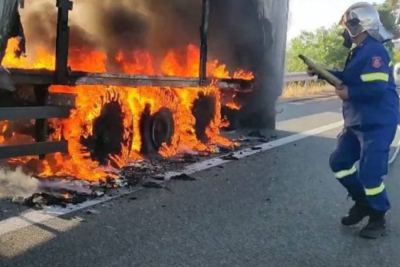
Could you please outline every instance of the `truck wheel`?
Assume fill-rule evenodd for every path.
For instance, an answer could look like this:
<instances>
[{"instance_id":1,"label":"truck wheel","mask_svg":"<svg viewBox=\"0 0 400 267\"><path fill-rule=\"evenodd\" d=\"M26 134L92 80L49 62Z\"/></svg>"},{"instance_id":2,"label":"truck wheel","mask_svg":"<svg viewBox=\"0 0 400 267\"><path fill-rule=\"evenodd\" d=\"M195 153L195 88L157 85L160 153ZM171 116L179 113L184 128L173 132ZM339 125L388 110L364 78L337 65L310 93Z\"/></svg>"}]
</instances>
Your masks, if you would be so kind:
<instances>
[{"instance_id":1,"label":"truck wheel","mask_svg":"<svg viewBox=\"0 0 400 267\"><path fill-rule=\"evenodd\" d=\"M167 108L162 108L153 115L150 114L150 106L146 106L142 114L140 125L141 137L142 143L141 152L145 157L150 158L159 157L159 151L162 145L165 143L170 146L175 129L173 114L171 110Z\"/></svg>"},{"instance_id":2,"label":"truck wheel","mask_svg":"<svg viewBox=\"0 0 400 267\"><path fill-rule=\"evenodd\" d=\"M112 156L115 155L122 156L123 147L127 147L129 152L131 148L133 139L133 122L131 117L130 120L132 121L130 129L125 129L124 122L124 117L128 114L124 114L118 99L105 104L102 108L101 113L93 122L93 134L86 139L81 139L81 143L90 151L91 158L103 165L107 165L109 162L113 167L118 167L116 162L113 161ZM129 134L125 133L129 130Z\"/></svg>"},{"instance_id":3,"label":"truck wheel","mask_svg":"<svg viewBox=\"0 0 400 267\"><path fill-rule=\"evenodd\" d=\"M205 95L204 93L200 93L197 100L194 103L192 109L192 113L196 121L195 126L195 130L196 136L198 140L204 143L208 143L208 138L206 132L207 128L213 120L216 113L216 99L214 95Z\"/></svg>"},{"instance_id":4,"label":"truck wheel","mask_svg":"<svg viewBox=\"0 0 400 267\"><path fill-rule=\"evenodd\" d=\"M157 151L161 148L162 144L166 143L167 145L171 145L173 134L174 136L174 121L172 112L167 108L163 108L153 115L151 125L151 134L152 142L154 147Z\"/></svg>"}]
</instances>

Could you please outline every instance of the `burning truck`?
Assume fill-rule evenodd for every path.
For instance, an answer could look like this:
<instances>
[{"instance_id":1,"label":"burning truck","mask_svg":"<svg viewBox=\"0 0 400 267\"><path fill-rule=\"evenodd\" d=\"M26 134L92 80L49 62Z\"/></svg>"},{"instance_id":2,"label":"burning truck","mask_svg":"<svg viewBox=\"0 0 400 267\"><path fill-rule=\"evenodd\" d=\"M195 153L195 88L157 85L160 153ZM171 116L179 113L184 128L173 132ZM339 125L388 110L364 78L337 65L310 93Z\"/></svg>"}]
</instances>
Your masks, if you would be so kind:
<instances>
[{"instance_id":1,"label":"burning truck","mask_svg":"<svg viewBox=\"0 0 400 267\"><path fill-rule=\"evenodd\" d=\"M24 165L36 171L39 176L46 177L60 176L92 181L102 181L109 175L102 166L121 168L133 161L153 157L168 158L188 150L213 152L218 146L234 147L236 143L220 135L221 128L275 128L275 103L283 88L284 62L289 0L102 0L8 0L0 2L0 54L2 61L0 92L0 158L6 160L8 164Z\"/></svg>"}]
</instances>

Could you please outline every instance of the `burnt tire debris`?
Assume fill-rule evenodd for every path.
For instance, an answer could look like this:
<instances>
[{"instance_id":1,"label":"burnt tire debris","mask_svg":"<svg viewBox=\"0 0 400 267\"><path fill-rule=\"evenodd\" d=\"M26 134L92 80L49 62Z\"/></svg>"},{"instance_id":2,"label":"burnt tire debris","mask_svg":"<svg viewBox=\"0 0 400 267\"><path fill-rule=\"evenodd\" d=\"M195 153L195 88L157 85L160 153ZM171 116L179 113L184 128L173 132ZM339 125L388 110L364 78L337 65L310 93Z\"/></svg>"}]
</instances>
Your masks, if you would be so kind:
<instances>
[{"instance_id":1,"label":"burnt tire debris","mask_svg":"<svg viewBox=\"0 0 400 267\"><path fill-rule=\"evenodd\" d=\"M239 159L238 157L234 156L234 154L232 153L230 154L229 154L225 156L221 157L221 159L228 161L238 161Z\"/></svg>"},{"instance_id":2,"label":"burnt tire debris","mask_svg":"<svg viewBox=\"0 0 400 267\"><path fill-rule=\"evenodd\" d=\"M81 195L78 195L70 197L66 197L66 196L62 194L40 193L35 193L35 194L28 198L24 200L23 204L24 204L29 207L42 208L46 206L60 206L66 208L69 204L76 205L83 203L94 197Z\"/></svg>"},{"instance_id":3,"label":"burnt tire debris","mask_svg":"<svg viewBox=\"0 0 400 267\"><path fill-rule=\"evenodd\" d=\"M36 208L43 208L47 206L52 206L67 207L71 205L78 205L87 201L100 198L105 195L112 196L121 188L136 188L140 187L148 189L165 189L171 192L166 186L164 182L168 180L175 181L196 181L196 178L181 171L191 164L210 158L210 156L218 156L225 161L230 162L240 160L233 152L245 148L259 150L262 143L276 139L276 136L269 136L264 138L256 137L240 136L233 140L241 144L234 150L219 148L215 154L203 153L178 155L171 158L154 158L131 163L118 171L118 179L110 178L97 183L91 183L84 181L79 181L72 178L48 178L42 181L51 181L48 185L42 186L40 192L34 194L30 197L19 201L19 203ZM169 111L162 111L156 120L160 120L170 121ZM174 172L179 174L166 179L164 174L170 172ZM225 167L221 165L216 168L223 169ZM153 117L150 116L148 122L152 121ZM151 146L154 146L153 142L150 138ZM162 135L166 139L169 135ZM168 129L162 126L161 129ZM169 134L172 131L168 130Z\"/></svg>"},{"instance_id":4,"label":"burnt tire debris","mask_svg":"<svg viewBox=\"0 0 400 267\"><path fill-rule=\"evenodd\" d=\"M197 179L193 177L183 173L183 174L178 175L171 177L171 180L180 181L196 181Z\"/></svg>"}]
</instances>

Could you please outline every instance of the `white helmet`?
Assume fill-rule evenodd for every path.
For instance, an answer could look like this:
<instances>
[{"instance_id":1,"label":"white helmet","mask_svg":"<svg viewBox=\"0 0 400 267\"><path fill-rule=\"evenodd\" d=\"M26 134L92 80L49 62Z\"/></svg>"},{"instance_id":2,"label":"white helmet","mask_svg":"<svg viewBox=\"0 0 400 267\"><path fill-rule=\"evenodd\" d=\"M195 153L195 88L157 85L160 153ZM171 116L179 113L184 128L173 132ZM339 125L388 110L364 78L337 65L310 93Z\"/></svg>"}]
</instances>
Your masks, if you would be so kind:
<instances>
[{"instance_id":1,"label":"white helmet","mask_svg":"<svg viewBox=\"0 0 400 267\"><path fill-rule=\"evenodd\" d=\"M353 5L346 11L341 20L340 24L345 27L348 31L351 37L355 37L359 35L364 32L368 32L371 37L381 42L385 42L390 40L395 37L383 26L381 22L379 13L375 7L371 3L361 2Z\"/></svg>"}]
</instances>

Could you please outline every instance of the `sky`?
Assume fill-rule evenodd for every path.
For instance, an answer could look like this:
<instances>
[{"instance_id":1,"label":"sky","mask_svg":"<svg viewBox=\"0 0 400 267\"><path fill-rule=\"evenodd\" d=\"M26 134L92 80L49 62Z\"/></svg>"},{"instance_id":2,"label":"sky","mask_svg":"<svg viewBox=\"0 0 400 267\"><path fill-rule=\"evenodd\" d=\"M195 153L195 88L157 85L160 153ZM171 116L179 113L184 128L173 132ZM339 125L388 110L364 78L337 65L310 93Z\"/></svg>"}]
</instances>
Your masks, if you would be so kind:
<instances>
[{"instance_id":1,"label":"sky","mask_svg":"<svg viewBox=\"0 0 400 267\"><path fill-rule=\"evenodd\" d=\"M299 35L303 30L308 31L312 31L323 26L328 27L335 23L339 22L341 17L348 7L355 3L362 1L360 0L291 0L288 38L290 40ZM361 2L379 3L385 2L383 0L364 0Z\"/></svg>"}]
</instances>

